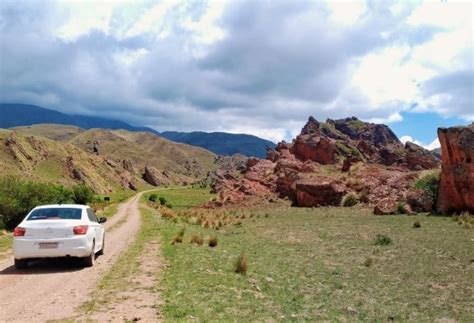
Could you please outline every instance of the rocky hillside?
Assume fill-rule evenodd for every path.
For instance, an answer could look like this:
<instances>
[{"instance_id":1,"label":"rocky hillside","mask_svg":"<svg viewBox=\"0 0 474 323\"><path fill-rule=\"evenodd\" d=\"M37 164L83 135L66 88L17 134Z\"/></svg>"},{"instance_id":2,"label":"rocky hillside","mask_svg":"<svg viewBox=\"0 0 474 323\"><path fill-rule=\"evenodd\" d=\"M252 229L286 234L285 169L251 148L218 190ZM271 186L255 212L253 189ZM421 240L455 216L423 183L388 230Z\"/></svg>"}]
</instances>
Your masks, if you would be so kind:
<instances>
[{"instance_id":1,"label":"rocky hillside","mask_svg":"<svg viewBox=\"0 0 474 323\"><path fill-rule=\"evenodd\" d=\"M344 198L351 195L359 202L374 205L383 202L379 209L380 213L391 213L399 201L406 201L410 189L418 178L421 170L434 169L439 168L439 161L434 154L417 145L410 143L403 145L387 126L363 122L355 118L319 122L310 117L300 134L290 143L280 142L275 150L268 150L267 160L250 159L241 175L224 174L214 186L214 190L220 193L221 199L219 203L245 200L248 197L258 197L271 200L275 198L288 198L297 206L340 205Z\"/></svg>"},{"instance_id":2,"label":"rocky hillside","mask_svg":"<svg viewBox=\"0 0 474 323\"><path fill-rule=\"evenodd\" d=\"M100 129L84 130L76 127L52 125L34 125L36 126L20 127L13 130L2 130L0 140L0 165L2 169L2 175L10 174L19 175L38 181L55 182L67 185L79 182L83 182L98 192L109 192L121 187L133 189L146 185L158 186L163 185L193 183L201 180L217 167L215 163L216 155L204 149L175 143L147 132L131 132L123 130L108 130Z\"/></svg>"}]
</instances>

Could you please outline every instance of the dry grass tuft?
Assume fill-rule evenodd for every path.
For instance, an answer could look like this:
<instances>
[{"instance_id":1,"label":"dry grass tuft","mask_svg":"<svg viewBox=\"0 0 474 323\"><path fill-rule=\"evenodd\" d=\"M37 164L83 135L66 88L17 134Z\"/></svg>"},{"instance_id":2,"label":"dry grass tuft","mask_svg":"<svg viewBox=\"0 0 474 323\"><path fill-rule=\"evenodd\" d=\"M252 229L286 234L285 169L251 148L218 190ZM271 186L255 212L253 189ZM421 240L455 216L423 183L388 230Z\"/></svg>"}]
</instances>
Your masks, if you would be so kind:
<instances>
[{"instance_id":1,"label":"dry grass tuft","mask_svg":"<svg viewBox=\"0 0 474 323\"><path fill-rule=\"evenodd\" d=\"M212 237L210 238L208 243L209 247L216 247L218 244L218 238L214 236L215 237Z\"/></svg>"},{"instance_id":2,"label":"dry grass tuft","mask_svg":"<svg viewBox=\"0 0 474 323\"><path fill-rule=\"evenodd\" d=\"M413 228L420 228L421 227L421 223L419 221L415 221L413 224Z\"/></svg>"},{"instance_id":3,"label":"dry grass tuft","mask_svg":"<svg viewBox=\"0 0 474 323\"><path fill-rule=\"evenodd\" d=\"M178 243L182 243L183 241L183 237L179 235L178 235L174 237L171 244L174 245Z\"/></svg>"},{"instance_id":4,"label":"dry grass tuft","mask_svg":"<svg viewBox=\"0 0 474 323\"><path fill-rule=\"evenodd\" d=\"M198 235L194 234L196 235L192 235L191 238L190 243L193 243L198 245L202 245L204 241L202 237L203 236Z\"/></svg>"},{"instance_id":5,"label":"dry grass tuft","mask_svg":"<svg viewBox=\"0 0 474 323\"><path fill-rule=\"evenodd\" d=\"M237 273L243 274L245 275L248 269L248 260L245 254L242 252L239 256L235 263L234 267L235 267L234 271Z\"/></svg>"}]
</instances>

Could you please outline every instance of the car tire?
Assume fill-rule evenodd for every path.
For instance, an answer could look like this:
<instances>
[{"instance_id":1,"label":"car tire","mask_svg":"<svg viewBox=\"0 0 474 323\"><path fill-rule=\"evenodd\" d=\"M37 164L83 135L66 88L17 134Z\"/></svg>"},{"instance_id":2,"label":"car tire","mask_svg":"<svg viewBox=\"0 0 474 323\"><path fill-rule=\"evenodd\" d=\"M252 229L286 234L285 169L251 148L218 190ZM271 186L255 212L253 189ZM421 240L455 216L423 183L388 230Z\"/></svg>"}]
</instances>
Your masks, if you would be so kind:
<instances>
[{"instance_id":1,"label":"car tire","mask_svg":"<svg viewBox=\"0 0 474 323\"><path fill-rule=\"evenodd\" d=\"M97 255L102 255L104 254L105 244L105 234L104 234L102 242L102 248L98 251Z\"/></svg>"},{"instance_id":2,"label":"car tire","mask_svg":"<svg viewBox=\"0 0 474 323\"><path fill-rule=\"evenodd\" d=\"M27 268L28 264L28 260L26 259L14 259L14 265L16 269L23 269Z\"/></svg>"},{"instance_id":3,"label":"car tire","mask_svg":"<svg viewBox=\"0 0 474 323\"><path fill-rule=\"evenodd\" d=\"M95 261L95 256L96 258L95 251L95 241L92 246L91 254L88 256L83 258L83 263L85 267L92 267L94 265Z\"/></svg>"}]
</instances>

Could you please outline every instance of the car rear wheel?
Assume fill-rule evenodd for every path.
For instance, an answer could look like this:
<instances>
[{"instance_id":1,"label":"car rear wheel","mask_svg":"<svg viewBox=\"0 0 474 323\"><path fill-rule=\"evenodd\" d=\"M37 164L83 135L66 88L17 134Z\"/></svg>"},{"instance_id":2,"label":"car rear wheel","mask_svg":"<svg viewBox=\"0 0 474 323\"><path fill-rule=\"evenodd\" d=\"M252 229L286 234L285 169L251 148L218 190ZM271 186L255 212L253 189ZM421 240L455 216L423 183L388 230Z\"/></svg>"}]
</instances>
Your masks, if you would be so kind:
<instances>
[{"instance_id":1,"label":"car rear wheel","mask_svg":"<svg viewBox=\"0 0 474 323\"><path fill-rule=\"evenodd\" d=\"M23 269L27 268L28 264L28 260L26 259L14 259L14 265L16 269Z\"/></svg>"},{"instance_id":2,"label":"car rear wheel","mask_svg":"<svg viewBox=\"0 0 474 323\"><path fill-rule=\"evenodd\" d=\"M102 246L101 250L98 251L97 255L102 255L104 254L105 244L105 233L102 241Z\"/></svg>"},{"instance_id":3,"label":"car rear wheel","mask_svg":"<svg viewBox=\"0 0 474 323\"><path fill-rule=\"evenodd\" d=\"M92 246L91 254L88 256L84 258L83 257L83 262L85 267L92 267L94 265L95 259L95 241Z\"/></svg>"}]
</instances>

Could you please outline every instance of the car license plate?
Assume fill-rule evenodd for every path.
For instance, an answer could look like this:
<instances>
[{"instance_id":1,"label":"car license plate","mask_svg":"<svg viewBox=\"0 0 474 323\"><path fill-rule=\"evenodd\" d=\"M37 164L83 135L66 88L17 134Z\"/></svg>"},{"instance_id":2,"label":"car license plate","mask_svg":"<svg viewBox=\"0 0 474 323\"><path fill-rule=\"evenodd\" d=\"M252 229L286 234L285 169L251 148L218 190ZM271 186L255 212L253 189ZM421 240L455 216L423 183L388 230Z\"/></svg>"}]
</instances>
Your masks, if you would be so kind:
<instances>
[{"instance_id":1,"label":"car license plate","mask_svg":"<svg viewBox=\"0 0 474 323\"><path fill-rule=\"evenodd\" d=\"M52 242L50 243L39 243L39 249L54 249L58 248L58 243L56 242Z\"/></svg>"}]
</instances>

